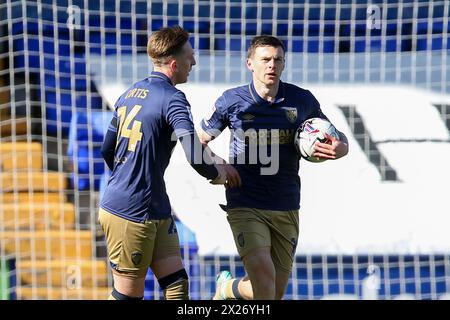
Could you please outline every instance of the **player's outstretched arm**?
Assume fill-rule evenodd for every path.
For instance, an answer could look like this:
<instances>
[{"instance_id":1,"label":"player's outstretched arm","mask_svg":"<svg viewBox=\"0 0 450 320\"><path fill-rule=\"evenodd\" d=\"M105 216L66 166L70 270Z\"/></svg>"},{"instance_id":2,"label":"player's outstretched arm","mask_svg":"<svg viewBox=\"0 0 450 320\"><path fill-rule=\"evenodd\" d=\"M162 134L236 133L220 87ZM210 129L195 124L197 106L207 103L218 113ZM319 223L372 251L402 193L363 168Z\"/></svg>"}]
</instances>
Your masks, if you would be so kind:
<instances>
[{"instance_id":1,"label":"player's outstretched arm","mask_svg":"<svg viewBox=\"0 0 450 320\"><path fill-rule=\"evenodd\" d=\"M187 159L191 166L201 175L206 178L210 180L214 180L218 177L220 173L214 164L212 160L204 150L203 146L198 139L195 133L192 133L187 135L181 136L179 139L182 146Z\"/></svg>"},{"instance_id":2,"label":"player's outstretched arm","mask_svg":"<svg viewBox=\"0 0 450 320\"><path fill-rule=\"evenodd\" d=\"M212 184L225 184L231 187L240 186L240 177L236 170L226 163L216 164L210 156L207 150L206 151L207 146L202 145L195 133L192 133L179 138L188 161L197 172L204 177L210 180Z\"/></svg>"},{"instance_id":3,"label":"player's outstretched arm","mask_svg":"<svg viewBox=\"0 0 450 320\"><path fill-rule=\"evenodd\" d=\"M234 187L240 187L242 183L240 176L237 170L231 165L227 164L226 160L222 158L216 154L209 148L208 143L215 138L211 136L202 129L198 127L196 130L198 137L200 141L204 147L204 150L208 153L209 157L213 160L216 165L223 165L223 169L224 169L227 175L227 179L226 186L233 188Z\"/></svg>"}]
</instances>

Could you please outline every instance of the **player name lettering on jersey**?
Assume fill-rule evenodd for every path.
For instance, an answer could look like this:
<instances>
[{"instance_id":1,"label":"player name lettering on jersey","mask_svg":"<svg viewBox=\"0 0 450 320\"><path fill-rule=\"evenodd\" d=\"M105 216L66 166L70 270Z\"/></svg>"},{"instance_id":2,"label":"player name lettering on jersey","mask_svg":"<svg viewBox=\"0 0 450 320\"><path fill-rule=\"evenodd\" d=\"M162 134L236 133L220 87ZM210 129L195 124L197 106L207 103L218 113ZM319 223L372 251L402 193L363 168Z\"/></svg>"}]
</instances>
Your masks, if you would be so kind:
<instances>
[{"instance_id":1,"label":"player name lettering on jersey","mask_svg":"<svg viewBox=\"0 0 450 320\"><path fill-rule=\"evenodd\" d=\"M145 99L147 96L149 91L148 89L134 88L129 91L128 92L125 98L125 99L130 98L136 98Z\"/></svg>"}]
</instances>

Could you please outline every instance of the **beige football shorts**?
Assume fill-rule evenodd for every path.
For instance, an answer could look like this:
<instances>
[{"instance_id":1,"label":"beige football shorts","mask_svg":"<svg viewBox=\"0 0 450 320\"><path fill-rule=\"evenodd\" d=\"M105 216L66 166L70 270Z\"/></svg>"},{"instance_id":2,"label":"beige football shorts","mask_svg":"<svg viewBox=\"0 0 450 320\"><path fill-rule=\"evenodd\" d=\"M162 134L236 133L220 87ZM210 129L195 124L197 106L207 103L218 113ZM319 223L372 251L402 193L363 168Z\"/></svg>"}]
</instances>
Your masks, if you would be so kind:
<instances>
[{"instance_id":1,"label":"beige football shorts","mask_svg":"<svg viewBox=\"0 0 450 320\"><path fill-rule=\"evenodd\" d=\"M243 258L251 251L257 248L266 247L270 247L272 259L276 268L289 273L291 272L293 261L295 255L299 233L299 215L298 210L282 211L278 211L264 210L252 208L234 208L228 210L227 218L229 222L240 258Z\"/></svg>"},{"instance_id":2,"label":"beige football shorts","mask_svg":"<svg viewBox=\"0 0 450 320\"><path fill-rule=\"evenodd\" d=\"M169 256L180 255L180 249L179 240L175 223L172 217L160 220L151 220L140 223L133 222L110 213L100 207L98 220L105 234L109 260L114 272L132 278L138 278L145 277L147 271L153 260L164 258Z\"/></svg>"}]
</instances>

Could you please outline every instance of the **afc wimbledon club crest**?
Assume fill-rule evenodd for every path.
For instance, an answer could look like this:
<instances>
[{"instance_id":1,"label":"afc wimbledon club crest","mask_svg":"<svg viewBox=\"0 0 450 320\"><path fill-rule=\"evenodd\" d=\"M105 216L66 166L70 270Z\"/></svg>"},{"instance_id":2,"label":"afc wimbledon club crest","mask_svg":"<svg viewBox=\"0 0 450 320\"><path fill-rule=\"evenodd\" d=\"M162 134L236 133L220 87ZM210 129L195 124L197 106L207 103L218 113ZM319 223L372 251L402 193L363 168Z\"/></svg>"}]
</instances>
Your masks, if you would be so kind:
<instances>
[{"instance_id":1,"label":"afc wimbledon club crest","mask_svg":"<svg viewBox=\"0 0 450 320\"><path fill-rule=\"evenodd\" d=\"M286 114L286 116L289 122L294 123L297 119L297 108L289 107L285 107L287 108L282 108L285 110Z\"/></svg>"}]
</instances>

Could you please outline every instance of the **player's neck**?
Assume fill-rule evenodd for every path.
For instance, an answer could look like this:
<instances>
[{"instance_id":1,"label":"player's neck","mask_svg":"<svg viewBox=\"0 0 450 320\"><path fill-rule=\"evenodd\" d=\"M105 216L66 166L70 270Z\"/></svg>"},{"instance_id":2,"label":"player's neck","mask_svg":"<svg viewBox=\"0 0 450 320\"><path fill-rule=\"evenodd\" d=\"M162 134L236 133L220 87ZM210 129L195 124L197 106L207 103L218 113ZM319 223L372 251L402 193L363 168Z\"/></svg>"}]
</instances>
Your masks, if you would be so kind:
<instances>
[{"instance_id":1,"label":"player's neck","mask_svg":"<svg viewBox=\"0 0 450 320\"><path fill-rule=\"evenodd\" d=\"M155 65L153 71L162 73L168 77L171 81L171 82L174 86L176 85L176 81L175 81L173 73L170 69L162 67L157 67Z\"/></svg>"},{"instance_id":2,"label":"player's neck","mask_svg":"<svg viewBox=\"0 0 450 320\"><path fill-rule=\"evenodd\" d=\"M269 102L271 102L275 101L276 96L278 92L279 85L279 81L276 83L272 85L267 85L261 82L254 79L253 83L256 91L260 97Z\"/></svg>"}]
</instances>

